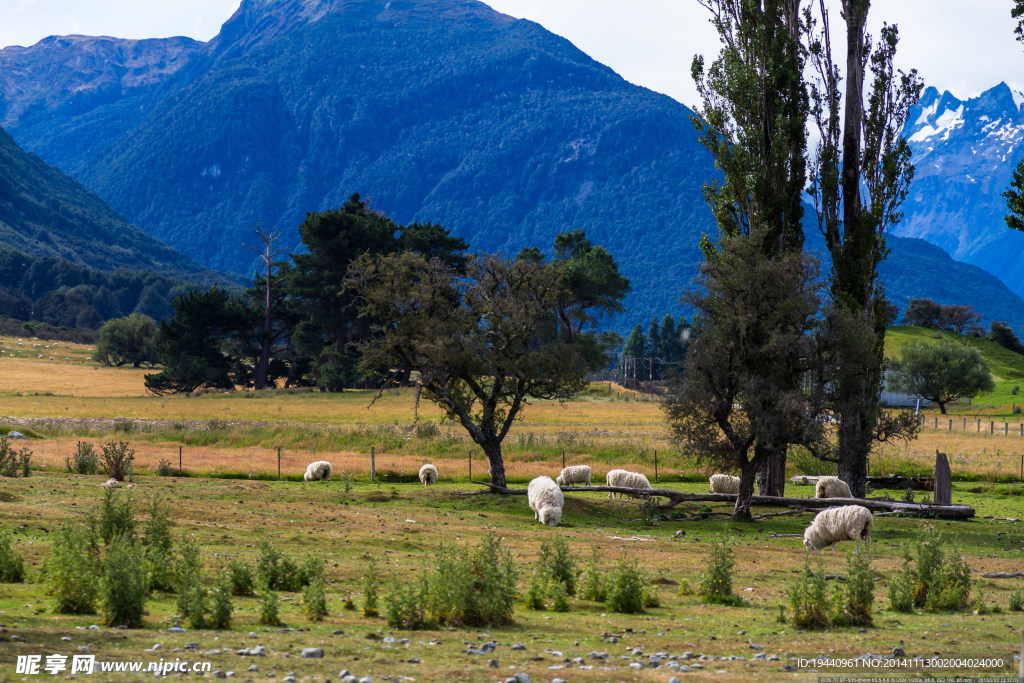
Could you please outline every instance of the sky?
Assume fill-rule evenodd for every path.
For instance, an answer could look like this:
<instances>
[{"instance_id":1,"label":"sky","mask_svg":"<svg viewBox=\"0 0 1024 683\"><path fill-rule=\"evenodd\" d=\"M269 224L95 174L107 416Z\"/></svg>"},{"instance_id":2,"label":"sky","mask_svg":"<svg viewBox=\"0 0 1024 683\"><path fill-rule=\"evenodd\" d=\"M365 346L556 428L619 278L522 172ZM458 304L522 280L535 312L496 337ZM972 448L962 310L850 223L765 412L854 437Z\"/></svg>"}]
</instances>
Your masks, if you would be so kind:
<instances>
[{"instance_id":1,"label":"sky","mask_svg":"<svg viewBox=\"0 0 1024 683\"><path fill-rule=\"evenodd\" d=\"M611 67L629 81L669 95L692 107L698 101L688 68L695 53L711 57L718 52L717 37L707 20L708 14L695 0L486 0L492 8L515 17L530 19L568 40L595 59ZM898 65L905 69L916 67L927 85L950 91L959 98L972 97L1004 80L1017 90L1024 90L1024 47L1013 40L1009 0L878 0L871 10L875 34L883 19L900 26L901 40ZM240 0L0 0L0 45L30 45L47 36L74 33L132 38L145 38L184 35L208 41L238 6ZM841 24L836 9L833 24Z\"/></svg>"}]
</instances>

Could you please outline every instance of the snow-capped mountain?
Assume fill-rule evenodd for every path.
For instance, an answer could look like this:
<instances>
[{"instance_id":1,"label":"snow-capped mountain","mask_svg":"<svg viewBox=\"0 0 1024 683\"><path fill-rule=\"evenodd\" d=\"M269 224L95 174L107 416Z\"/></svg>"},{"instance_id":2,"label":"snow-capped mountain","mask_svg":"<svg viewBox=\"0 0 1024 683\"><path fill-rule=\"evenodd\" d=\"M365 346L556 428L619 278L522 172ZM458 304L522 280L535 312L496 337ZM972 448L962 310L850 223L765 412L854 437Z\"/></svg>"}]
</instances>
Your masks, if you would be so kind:
<instances>
[{"instance_id":1,"label":"snow-capped mountain","mask_svg":"<svg viewBox=\"0 0 1024 683\"><path fill-rule=\"evenodd\" d=\"M904 134L911 144L916 172L904 209L905 218L895 231L897 235L922 238L944 249L956 259L980 266L1000 278L1017 294L1024 294L1024 234L1007 228L1004 219L1006 208L1001 194L1009 185L1013 170L1024 154L1024 95L1001 83L976 98L961 101L950 93L928 87L918 105L912 110Z\"/></svg>"}]
</instances>

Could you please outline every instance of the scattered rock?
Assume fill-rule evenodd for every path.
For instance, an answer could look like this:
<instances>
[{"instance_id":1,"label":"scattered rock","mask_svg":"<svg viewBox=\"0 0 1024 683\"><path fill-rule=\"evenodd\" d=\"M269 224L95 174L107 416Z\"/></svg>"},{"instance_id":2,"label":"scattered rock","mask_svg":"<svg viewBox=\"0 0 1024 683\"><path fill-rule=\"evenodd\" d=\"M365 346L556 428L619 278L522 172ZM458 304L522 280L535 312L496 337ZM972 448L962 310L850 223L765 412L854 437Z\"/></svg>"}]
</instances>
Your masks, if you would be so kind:
<instances>
[{"instance_id":1,"label":"scattered rock","mask_svg":"<svg viewBox=\"0 0 1024 683\"><path fill-rule=\"evenodd\" d=\"M526 649L525 645L521 643L516 643L512 645L510 649L513 651L525 651Z\"/></svg>"},{"instance_id":2,"label":"scattered rock","mask_svg":"<svg viewBox=\"0 0 1024 683\"><path fill-rule=\"evenodd\" d=\"M167 630L168 633L185 633L186 629L176 625L169 628Z\"/></svg>"},{"instance_id":3,"label":"scattered rock","mask_svg":"<svg viewBox=\"0 0 1024 683\"><path fill-rule=\"evenodd\" d=\"M9 439L28 439L25 435L19 432L15 431L10 431L7 435Z\"/></svg>"},{"instance_id":4,"label":"scattered rock","mask_svg":"<svg viewBox=\"0 0 1024 683\"><path fill-rule=\"evenodd\" d=\"M757 644L750 643L749 645L750 649L756 650L759 651L763 649L763 647Z\"/></svg>"},{"instance_id":5,"label":"scattered rock","mask_svg":"<svg viewBox=\"0 0 1024 683\"><path fill-rule=\"evenodd\" d=\"M417 664L421 661L417 658L413 657L405 661L411 664Z\"/></svg>"},{"instance_id":6,"label":"scattered rock","mask_svg":"<svg viewBox=\"0 0 1024 683\"><path fill-rule=\"evenodd\" d=\"M668 683L680 683L680 679L678 677L674 676L671 678L670 678Z\"/></svg>"},{"instance_id":7,"label":"scattered rock","mask_svg":"<svg viewBox=\"0 0 1024 683\"><path fill-rule=\"evenodd\" d=\"M906 657L905 652L903 648L898 646L893 648L892 652L892 656L897 657Z\"/></svg>"},{"instance_id":8,"label":"scattered rock","mask_svg":"<svg viewBox=\"0 0 1024 683\"><path fill-rule=\"evenodd\" d=\"M489 659L487 663L488 667L494 668L498 668L499 666L499 661L496 659Z\"/></svg>"},{"instance_id":9,"label":"scattered rock","mask_svg":"<svg viewBox=\"0 0 1024 683\"><path fill-rule=\"evenodd\" d=\"M63 636L61 639L62 642L71 642L71 637L67 636Z\"/></svg>"},{"instance_id":10,"label":"scattered rock","mask_svg":"<svg viewBox=\"0 0 1024 683\"><path fill-rule=\"evenodd\" d=\"M314 647L307 647L302 650L301 657L304 658L324 658L324 651L322 648Z\"/></svg>"},{"instance_id":11,"label":"scattered rock","mask_svg":"<svg viewBox=\"0 0 1024 683\"><path fill-rule=\"evenodd\" d=\"M212 672L212 677L222 679L227 678L227 674L225 671L221 670L217 670Z\"/></svg>"},{"instance_id":12,"label":"scattered rock","mask_svg":"<svg viewBox=\"0 0 1024 683\"><path fill-rule=\"evenodd\" d=\"M259 667L257 665L253 664L248 667L249 671L253 672L257 672L259 671Z\"/></svg>"}]
</instances>

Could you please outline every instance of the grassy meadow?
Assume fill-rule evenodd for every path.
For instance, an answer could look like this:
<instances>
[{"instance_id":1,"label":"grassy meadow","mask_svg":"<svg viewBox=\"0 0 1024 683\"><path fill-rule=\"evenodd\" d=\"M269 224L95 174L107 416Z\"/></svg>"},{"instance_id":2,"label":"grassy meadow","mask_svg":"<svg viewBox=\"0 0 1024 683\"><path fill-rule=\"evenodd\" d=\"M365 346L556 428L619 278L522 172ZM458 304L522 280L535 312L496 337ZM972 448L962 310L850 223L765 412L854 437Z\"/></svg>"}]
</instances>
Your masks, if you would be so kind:
<instances>
[{"instance_id":1,"label":"grassy meadow","mask_svg":"<svg viewBox=\"0 0 1024 683\"><path fill-rule=\"evenodd\" d=\"M523 496L480 495L467 478L485 478L486 462L479 451L426 400L416 408L413 391L353 391L338 395L283 391L176 397L145 396L141 370L104 368L91 363L87 347L59 343L46 354L26 340L1 339L0 350L0 429L26 432L36 469L29 478L0 479L0 526L14 532L13 548L26 557L28 583L0 585L0 680L36 680L13 674L16 655L89 652L108 660L200 659L241 680L336 680L342 668L374 680L489 681L526 671L534 681L666 681L675 674L682 680L815 680L828 669L813 671L790 657L886 655L899 646L909 655L1004 658L1004 668L932 670L944 674L1010 673L1020 642L1024 613L1007 611L1011 591L1024 589L1024 578L984 579L981 573L1024 571L1024 490L1018 474L1024 443L1020 436L925 429L915 443L880 447L871 457L873 474L930 472L936 448L949 453L955 481L953 501L975 506L975 519L955 522L875 516L873 535L874 625L803 632L777 620L807 556L799 535L811 519L810 513L764 518L740 525L725 519L731 505L684 504L651 516L634 502L593 493L568 494L560 527L538 526ZM136 486L117 495L131 496L140 510L154 495L169 503L176 537L191 534L201 544L204 567L211 573L233 559L254 563L264 538L297 560L314 551L327 558L328 616L320 623L307 620L299 593L281 593L281 629L258 625L259 598L236 596L232 629L174 632L175 595L156 592L147 604L143 629L88 628L101 623L98 615L56 615L44 575L53 533L98 508L105 477L67 474L63 463L80 441L126 440L136 452ZM569 612L533 611L517 599L513 623L496 629L391 630L384 618L361 616L363 574L371 557L377 561L382 597L423 570L441 545L474 545L487 534L498 535L517 560L519 594L524 594L543 539L566 538L581 570L596 547L605 576L624 558L638 559L661 604L637 616L614 613L604 604L571 597ZM596 384L577 401L532 403L506 441L506 467L514 483L559 471L562 462L593 465L597 479L614 466L638 469L653 479L656 451L660 485L690 492L707 491L706 473L671 448L658 406L614 385ZM928 523L960 542L974 581L970 599L1000 612L897 613L887 610L886 588ZM743 606L710 606L695 594L714 538L728 533L736 558L732 585ZM841 576L852 542L811 555L813 571ZM332 461L335 475L329 482L303 483L300 475L313 458ZM650 666L649 654L707 655L678 663L695 668L685 673ZM441 484L425 490L414 477L420 465L432 461L441 473ZM793 455L790 474L815 474L822 466ZM177 468L180 447L185 476L155 476L161 459ZM242 657L233 651L264 644L267 657ZM467 654L489 639L500 643L492 655ZM813 496L812 487L790 484L786 495ZM378 481L369 482L369 448L375 449ZM324 659L301 658L305 647L323 647ZM103 674L111 680L141 680L138 674ZM871 493L903 499L902 490ZM608 659L587 659L592 651L608 653ZM276 481L279 447L283 480ZM784 511L758 507L756 515Z\"/></svg>"}]
</instances>

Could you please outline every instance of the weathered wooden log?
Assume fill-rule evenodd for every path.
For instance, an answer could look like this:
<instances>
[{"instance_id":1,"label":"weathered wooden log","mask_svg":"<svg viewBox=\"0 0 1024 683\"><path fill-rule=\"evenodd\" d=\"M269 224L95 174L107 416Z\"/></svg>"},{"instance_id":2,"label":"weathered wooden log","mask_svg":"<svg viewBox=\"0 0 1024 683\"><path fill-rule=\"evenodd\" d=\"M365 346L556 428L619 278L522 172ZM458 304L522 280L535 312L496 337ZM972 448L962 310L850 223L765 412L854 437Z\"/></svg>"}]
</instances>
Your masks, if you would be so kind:
<instances>
[{"instance_id":1,"label":"weathered wooden log","mask_svg":"<svg viewBox=\"0 0 1024 683\"><path fill-rule=\"evenodd\" d=\"M933 505L871 499L845 498L794 498L767 496L752 496L752 504L780 507L800 506L805 508L822 509L844 505L860 505L874 512L893 512L916 516L924 516L945 519L968 519L975 516L975 510L970 505ZM662 488L641 489L615 486L569 486L560 488L564 493L581 492L612 492L638 497L656 497L667 498L668 502L657 504L658 509L668 509L685 502L712 502L735 503L736 494L688 493ZM486 482L473 481L472 483L488 487L494 492L506 495L527 495L527 489L509 489Z\"/></svg>"},{"instance_id":2,"label":"weathered wooden log","mask_svg":"<svg viewBox=\"0 0 1024 683\"><path fill-rule=\"evenodd\" d=\"M1002 573L998 572L996 573L986 573L981 575L983 578L998 579L1017 578L1024 577L1024 573L1017 572L1015 573Z\"/></svg>"},{"instance_id":3,"label":"weathered wooden log","mask_svg":"<svg viewBox=\"0 0 1024 683\"><path fill-rule=\"evenodd\" d=\"M866 478L867 488L872 489L896 489L903 490L908 489L930 491L934 490L935 483L933 477L921 476L890 475L888 476L870 476ZM798 485L805 483L814 486L820 477L816 476L795 476L790 478L790 482Z\"/></svg>"}]
</instances>

